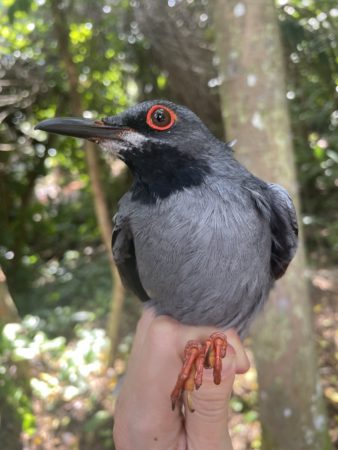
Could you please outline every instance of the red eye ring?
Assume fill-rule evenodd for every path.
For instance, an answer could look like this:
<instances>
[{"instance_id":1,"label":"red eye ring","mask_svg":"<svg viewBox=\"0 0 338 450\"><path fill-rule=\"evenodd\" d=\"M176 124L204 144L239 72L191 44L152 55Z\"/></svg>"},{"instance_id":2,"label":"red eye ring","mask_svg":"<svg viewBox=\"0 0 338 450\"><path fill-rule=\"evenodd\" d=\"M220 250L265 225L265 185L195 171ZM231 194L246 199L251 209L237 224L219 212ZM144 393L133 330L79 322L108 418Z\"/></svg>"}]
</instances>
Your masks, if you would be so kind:
<instances>
[{"instance_id":1,"label":"red eye ring","mask_svg":"<svg viewBox=\"0 0 338 450\"><path fill-rule=\"evenodd\" d=\"M153 105L149 110L146 117L146 123L152 128L159 131L163 131L167 130L172 127L175 122L177 117L175 113L170 109L162 105L158 104L157 105ZM154 123L155 118L154 117L154 113L158 111L159 110L161 110L167 115L162 126L160 123Z\"/></svg>"}]
</instances>

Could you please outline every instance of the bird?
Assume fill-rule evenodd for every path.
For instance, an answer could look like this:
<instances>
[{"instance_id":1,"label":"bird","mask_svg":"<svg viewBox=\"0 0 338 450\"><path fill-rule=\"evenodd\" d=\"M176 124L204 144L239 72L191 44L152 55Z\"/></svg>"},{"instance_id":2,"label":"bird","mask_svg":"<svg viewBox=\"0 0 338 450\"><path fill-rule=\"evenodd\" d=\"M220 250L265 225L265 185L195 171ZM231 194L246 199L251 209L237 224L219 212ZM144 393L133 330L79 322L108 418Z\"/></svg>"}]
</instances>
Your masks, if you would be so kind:
<instances>
[{"instance_id":1,"label":"bird","mask_svg":"<svg viewBox=\"0 0 338 450\"><path fill-rule=\"evenodd\" d=\"M298 239L298 229L296 211L288 192L277 184L265 182L252 174L234 157L233 142L227 144L215 137L195 113L186 107L167 100L149 100L130 107L120 114L93 121L81 118L55 118L42 121L35 128L47 132L87 139L100 145L104 151L122 160L133 174L133 184L120 200L114 220L112 251L123 284L158 315L167 315L184 324L213 326L218 330L204 342L189 341L185 349L183 365L171 396L173 410L185 390L198 389L202 383L202 375L204 367L214 367L214 383L220 384L222 360L226 353L227 341L223 331L234 327L241 337L245 335L253 319L262 308L275 281L283 276L296 252Z\"/></svg>"}]
</instances>

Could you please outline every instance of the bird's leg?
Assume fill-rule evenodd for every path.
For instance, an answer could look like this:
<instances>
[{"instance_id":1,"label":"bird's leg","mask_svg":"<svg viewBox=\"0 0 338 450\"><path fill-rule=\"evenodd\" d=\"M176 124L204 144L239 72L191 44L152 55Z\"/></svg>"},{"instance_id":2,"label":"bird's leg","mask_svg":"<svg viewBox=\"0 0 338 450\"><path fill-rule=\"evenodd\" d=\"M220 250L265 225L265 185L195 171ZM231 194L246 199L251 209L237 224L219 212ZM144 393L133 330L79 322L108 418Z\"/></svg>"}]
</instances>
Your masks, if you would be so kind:
<instances>
[{"instance_id":1,"label":"bird's leg","mask_svg":"<svg viewBox=\"0 0 338 450\"><path fill-rule=\"evenodd\" d=\"M198 355L196 360L195 361L192 365L190 373L188 378L184 384L184 389L187 393L187 402L189 410L193 412L194 410L192 404L192 400L191 395L194 389L195 385L195 378L197 370L197 362L200 356ZM202 353L201 351L200 354Z\"/></svg>"},{"instance_id":2,"label":"bird's leg","mask_svg":"<svg viewBox=\"0 0 338 450\"><path fill-rule=\"evenodd\" d=\"M203 348L203 350L198 357L196 364L195 386L196 389L199 389L202 384L203 374L203 369L206 367L212 367L208 365L208 356L211 349L212 344L212 340L210 338L205 341Z\"/></svg>"},{"instance_id":3,"label":"bird's leg","mask_svg":"<svg viewBox=\"0 0 338 450\"><path fill-rule=\"evenodd\" d=\"M175 387L171 395L172 409L174 410L177 401L182 397L183 391L187 391L188 397L188 406L191 412L193 411L191 400L191 394L195 387L198 390L202 383L203 372L204 368L213 368L213 373L214 383L218 385L221 381L222 363L222 358L226 356L227 340L225 334L221 332L215 332L205 341L203 345L196 341L189 341L185 348L183 365L178 377Z\"/></svg>"},{"instance_id":4,"label":"bird's leg","mask_svg":"<svg viewBox=\"0 0 338 450\"><path fill-rule=\"evenodd\" d=\"M178 376L176 384L171 394L171 401L173 411L175 408L176 402L180 399L185 388L186 383L189 390L193 390L193 383L191 389L191 372L193 371L195 377L195 367L196 361L202 350L202 346L199 342L191 340L187 344L185 348L184 355L184 359L182 368Z\"/></svg>"},{"instance_id":5,"label":"bird's leg","mask_svg":"<svg viewBox=\"0 0 338 450\"><path fill-rule=\"evenodd\" d=\"M214 384L219 385L221 381L222 363L222 359L226 356L227 340L225 334L221 332L214 332L210 337L212 344L209 352L207 356L208 361L206 367L211 367L213 369Z\"/></svg>"}]
</instances>

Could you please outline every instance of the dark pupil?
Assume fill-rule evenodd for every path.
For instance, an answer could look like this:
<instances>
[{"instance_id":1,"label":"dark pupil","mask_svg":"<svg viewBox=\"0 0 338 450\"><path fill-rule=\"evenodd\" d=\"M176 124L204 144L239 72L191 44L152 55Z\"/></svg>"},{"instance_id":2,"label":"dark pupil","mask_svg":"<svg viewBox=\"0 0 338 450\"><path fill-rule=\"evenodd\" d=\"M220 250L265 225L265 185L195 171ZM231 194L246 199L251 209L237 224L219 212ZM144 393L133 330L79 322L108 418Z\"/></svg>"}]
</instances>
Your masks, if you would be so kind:
<instances>
[{"instance_id":1,"label":"dark pupil","mask_svg":"<svg viewBox=\"0 0 338 450\"><path fill-rule=\"evenodd\" d=\"M170 116L167 111L166 111L163 109L158 109L153 113L152 118L154 123L160 126L166 126L170 121Z\"/></svg>"}]
</instances>

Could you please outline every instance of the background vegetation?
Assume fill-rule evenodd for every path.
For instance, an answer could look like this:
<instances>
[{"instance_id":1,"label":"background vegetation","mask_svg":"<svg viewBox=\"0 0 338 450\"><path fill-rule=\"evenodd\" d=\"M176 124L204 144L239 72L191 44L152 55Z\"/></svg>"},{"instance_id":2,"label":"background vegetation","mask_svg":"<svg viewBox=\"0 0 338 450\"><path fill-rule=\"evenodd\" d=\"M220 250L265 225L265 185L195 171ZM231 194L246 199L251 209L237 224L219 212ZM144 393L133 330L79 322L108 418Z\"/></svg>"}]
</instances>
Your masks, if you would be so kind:
<instances>
[{"instance_id":1,"label":"background vegetation","mask_svg":"<svg viewBox=\"0 0 338 450\"><path fill-rule=\"evenodd\" d=\"M117 113L135 102L149 98L169 98L190 105L220 137L224 134L220 111L218 65L214 41L213 4L204 0L167 0L160 8L151 1L99 0L95 2L72 0L3 0L0 9L0 262L17 309L1 307L0 374L1 441L7 449L94 449L113 448L111 433L114 403L139 311L139 304L127 295L120 323L118 355L107 371L108 338L105 329L110 307L112 280L107 253L102 242L102 231L97 223L92 195L92 180L81 141L70 138L50 136L32 129L38 121L58 115L72 115L77 100L85 118L94 118ZM338 7L334 0L278 0L277 5L287 72L287 96L291 119L302 206L302 217L313 286L313 300L323 385L329 413L332 441L337 440L338 432L334 424L337 413L336 375L334 369L334 323L336 311L338 248ZM255 369L251 369L236 387L232 408L236 413L232 421L236 449L261 448ZM130 177L119 162L106 163L97 152L100 184L112 217L119 198L129 185ZM12 301L2 276L2 300ZM73 79L78 97L74 101Z\"/></svg>"}]
</instances>

